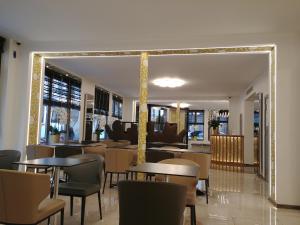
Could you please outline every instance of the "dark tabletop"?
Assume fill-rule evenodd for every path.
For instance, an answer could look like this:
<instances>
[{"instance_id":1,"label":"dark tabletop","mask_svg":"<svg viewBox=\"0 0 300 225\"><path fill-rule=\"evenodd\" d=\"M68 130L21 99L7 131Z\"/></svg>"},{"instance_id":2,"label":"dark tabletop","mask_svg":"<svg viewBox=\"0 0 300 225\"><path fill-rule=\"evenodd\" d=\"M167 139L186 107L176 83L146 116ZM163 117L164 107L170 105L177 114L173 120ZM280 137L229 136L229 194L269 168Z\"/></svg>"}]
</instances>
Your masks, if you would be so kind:
<instances>
[{"instance_id":1,"label":"dark tabletop","mask_svg":"<svg viewBox=\"0 0 300 225\"><path fill-rule=\"evenodd\" d=\"M147 148L147 150L165 151L171 152L186 153L200 153L211 154L210 150L206 151L208 150L200 149L199 150L193 149L178 149L170 147L171 148L162 147L164 148L152 147L151 148Z\"/></svg>"},{"instance_id":2,"label":"dark tabletop","mask_svg":"<svg viewBox=\"0 0 300 225\"><path fill-rule=\"evenodd\" d=\"M72 157L66 158L56 158L50 157L52 158L43 158L31 160L29 160L18 162L14 162L14 164L28 165L31 166L44 166L63 167L71 167L73 166L91 162L95 161L95 159L85 158L70 158Z\"/></svg>"},{"instance_id":3,"label":"dark tabletop","mask_svg":"<svg viewBox=\"0 0 300 225\"><path fill-rule=\"evenodd\" d=\"M130 167L128 171L133 172L149 173L153 174L172 175L180 176L193 177L197 177L199 173L199 168L194 166L182 165L169 164L157 163L144 163L139 165L131 167Z\"/></svg>"}]
</instances>

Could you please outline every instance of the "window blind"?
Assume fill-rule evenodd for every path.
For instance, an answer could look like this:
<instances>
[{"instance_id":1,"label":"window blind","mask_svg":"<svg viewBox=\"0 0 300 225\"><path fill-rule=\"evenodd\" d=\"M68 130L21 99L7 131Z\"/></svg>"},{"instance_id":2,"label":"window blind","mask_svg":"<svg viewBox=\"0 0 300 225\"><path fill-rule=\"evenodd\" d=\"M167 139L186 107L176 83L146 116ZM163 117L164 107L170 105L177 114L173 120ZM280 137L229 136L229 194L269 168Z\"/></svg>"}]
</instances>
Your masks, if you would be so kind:
<instances>
[{"instance_id":1,"label":"window blind","mask_svg":"<svg viewBox=\"0 0 300 225\"><path fill-rule=\"evenodd\" d=\"M81 82L73 78L65 76L65 75L56 71L47 68L45 69L44 90L43 99L45 104L62 107L69 107L73 109L80 109L81 89Z\"/></svg>"},{"instance_id":2,"label":"window blind","mask_svg":"<svg viewBox=\"0 0 300 225\"><path fill-rule=\"evenodd\" d=\"M96 87L95 90L95 97L94 108L95 114L108 115L109 109L109 92L101 88Z\"/></svg>"}]
</instances>

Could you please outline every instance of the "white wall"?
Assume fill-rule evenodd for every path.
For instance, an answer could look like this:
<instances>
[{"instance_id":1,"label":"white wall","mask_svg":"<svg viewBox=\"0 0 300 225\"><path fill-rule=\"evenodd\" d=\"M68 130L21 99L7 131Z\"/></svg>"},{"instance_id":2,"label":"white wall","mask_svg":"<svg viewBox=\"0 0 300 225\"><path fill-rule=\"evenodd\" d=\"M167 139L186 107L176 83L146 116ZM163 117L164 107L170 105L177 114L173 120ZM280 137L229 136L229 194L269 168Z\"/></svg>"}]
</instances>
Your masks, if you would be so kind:
<instances>
[{"instance_id":1,"label":"white wall","mask_svg":"<svg viewBox=\"0 0 300 225\"><path fill-rule=\"evenodd\" d=\"M132 98L128 98L126 97L124 98L123 99L123 116L122 120L127 122L131 122L135 121L134 112L134 100Z\"/></svg>"},{"instance_id":2,"label":"white wall","mask_svg":"<svg viewBox=\"0 0 300 225\"><path fill-rule=\"evenodd\" d=\"M33 51L46 51L105 50L155 49L192 48L244 46L273 43L277 45L278 52L277 59L277 80L276 85L277 89L276 108L276 125L277 129L276 138L276 186L277 192L276 201L280 204L300 205L300 197L299 192L300 188L299 169L299 165L300 153L299 148L300 132L298 132L300 125L300 121L294 118L300 113L300 104L299 100L300 92L300 75L299 61L300 55L300 38L299 34L284 34L251 34L208 36L188 36L190 35L179 36L172 39L161 39L157 37L149 39L139 39L138 36L129 40L120 40L114 37L105 41L87 41L49 42L38 42L24 43L21 47L21 61L18 70L18 80L8 86L8 89L18 90L17 96L11 100L18 102L14 116L19 119L18 123L7 125L1 125L1 130L11 129L12 139L15 141L5 140L4 145L24 149L26 141L28 121L28 107L30 84L30 53ZM1 118L1 123L10 116L6 115Z\"/></svg>"},{"instance_id":3,"label":"white wall","mask_svg":"<svg viewBox=\"0 0 300 225\"><path fill-rule=\"evenodd\" d=\"M18 81L19 74L17 72L19 64L19 47L14 40L6 40L4 48L4 52L2 55L1 62L0 85L0 149L18 149L18 146L15 140L16 137L18 137L18 132L16 132L19 126L18 123L20 118L15 116L18 110L24 111L17 106L19 101L18 94L19 90L17 88L13 88ZM16 58L13 57L14 50L16 53ZM25 134L23 132L23 137Z\"/></svg>"}]
</instances>

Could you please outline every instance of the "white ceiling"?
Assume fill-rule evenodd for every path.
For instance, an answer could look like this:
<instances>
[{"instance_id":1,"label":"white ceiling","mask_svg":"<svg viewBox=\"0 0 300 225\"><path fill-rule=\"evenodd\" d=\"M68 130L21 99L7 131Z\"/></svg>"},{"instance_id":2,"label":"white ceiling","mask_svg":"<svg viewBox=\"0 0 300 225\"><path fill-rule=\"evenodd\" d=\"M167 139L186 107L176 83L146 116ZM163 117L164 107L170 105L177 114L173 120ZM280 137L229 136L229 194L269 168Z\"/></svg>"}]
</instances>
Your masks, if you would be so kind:
<instances>
[{"instance_id":1,"label":"white ceiling","mask_svg":"<svg viewBox=\"0 0 300 225\"><path fill-rule=\"evenodd\" d=\"M239 96L250 84L254 80L259 76L268 72L268 55L264 54L211 54L209 55L197 55L157 56L149 58L149 99L156 100L184 100L215 99L215 100L226 99L230 96ZM94 57L92 58L76 58L48 59L48 62L93 81L97 84L122 95L126 97L130 97L137 98L139 93L139 57ZM187 82L184 86L176 88L164 88L158 87L152 84L153 79L166 76L181 78Z\"/></svg>"},{"instance_id":2,"label":"white ceiling","mask_svg":"<svg viewBox=\"0 0 300 225\"><path fill-rule=\"evenodd\" d=\"M147 40L194 37L202 35L237 34L288 32L300 32L300 0L228 0L224 1L216 0L166 0L162 1L136 0L121 1L113 0L108 1L100 0L28 0L24 1L16 0L0 0L0 33L14 38L19 41L83 41L92 40L103 42L110 40L126 41L131 40Z\"/></svg>"}]
</instances>

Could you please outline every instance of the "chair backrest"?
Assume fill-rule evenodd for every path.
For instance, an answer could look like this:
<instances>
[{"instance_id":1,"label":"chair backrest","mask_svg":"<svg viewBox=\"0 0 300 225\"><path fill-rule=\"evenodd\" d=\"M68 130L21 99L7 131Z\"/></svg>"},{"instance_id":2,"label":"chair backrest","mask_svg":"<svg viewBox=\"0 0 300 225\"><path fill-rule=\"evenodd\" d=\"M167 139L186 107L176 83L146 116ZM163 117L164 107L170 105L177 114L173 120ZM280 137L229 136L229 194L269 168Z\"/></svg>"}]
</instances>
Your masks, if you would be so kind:
<instances>
[{"instance_id":1,"label":"chair backrest","mask_svg":"<svg viewBox=\"0 0 300 225\"><path fill-rule=\"evenodd\" d=\"M174 153L164 151L154 150L147 150L146 153L146 162L150 162L154 163L167 159L174 158Z\"/></svg>"},{"instance_id":2,"label":"chair backrest","mask_svg":"<svg viewBox=\"0 0 300 225\"><path fill-rule=\"evenodd\" d=\"M127 171L132 164L132 163L134 159L134 152L131 150L124 149L110 148L112 149L108 149L105 154L105 168L107 172L116 172L123 173Z\"/></svg>"},{"instance_id":3,"label":"chair backrest","mask_svg":"<svg viewBox=\"0 0 300 225\"><path fill-rule=\"evenodd\" d=\"M16 162L20 160L21 154L19 151L15 150L0 150L0 169L18 170L18 166L17 164L13 164L11 163Z\"/></svg>"},{"instance_id":4,"label":"chair backrest","mask_svg":"<svg viewBox=\"0 0 300 225\"><path fill-rule=\"evenodd\" d=\"M80 154L82 154L82 149L81 147L73 146L56 146L55 149L55 157L62 158L64 158Z\"/></svg>"},{"instance_id":5,"label":"chair backrest","mask_svg":"<svg viewBox=\"0 0 300 225\"><path fill-rule=\"evenodd\" d=\"M101 185L101 177L103 169L104 158L102 156L95 154L86 154L84 155L77 155L70 157L73 158L88 158L97 160L92 162L81 164L76 166L70 167L64 169L65 172L68 176L68 181L75 182L80 182L84 183L97 184Z\"/></svg>"},{"instance_id":6,"label":"chair backrest","mask_svg":"<svg viewBox=\"0 0 300 225\"><path fill-rule=\"evenodd\" d=\"M209 176L209 171L211 163L211 156L210 154L200 153L182 153L181 156L181 158L191 160L198 164L200 167L199 174L199 178L202 179L207 179Z\"/></svg>"},{"instance_id":7,"label":"chair backrest","mask_svg":"<svg viewBox=\"0 0 300 225\"><path fill-rule=\"evenodd\" d=\"M178 184L185 185L186 186L188 191L196 193L196 187L198 180L198 176L197 178L193 178L180 176L168 176L168 178L169 182ZM175 159L168 159L160 161L159 163L170 164L185 165L198 167L199 169L199 165L196 163L190 160L178 158L173 158ZM155 179L159 181L165 180L165 176L163 175L156 175Z\"/></svg>"},{"instance_id":8,"label":"chair backrest","mask_svg":"<svg viewBox=\"0 0 300 225\"><path fill-rule=\"evenodd\" d=\"M118 185L119 199L119 225L181 225L183 220L183 215L185 207L186 197L186 186L162 182L150 182L128 181L120 181Z\"/></svg>"},{"instance_id":9,"label":"chair backrest","mask_svg":"<svg viewBox=\"0 0 300 225\"><path fill-rule=\"evenodd\" d=\"M54 149L52 147L40 145L28 145L27 147L26 145L26 150L27 160L29 160L41 158L53 157L54 153Z\"/></svg>"},{"instance_id":10,"label":"chair backrest","mask_svg":"<svg viewBox=\"0 0 300 225\"><path fill-rule=\"evenodd\" d=\"M46 174L42 174L26 173L16 171L6 170L0 170L0 222L14 224L33 224L37 220L36 216L38 211L39 203L43 200L49 195L50 189L50 176Z\"/></svg>"},{"instance_id":11,"label":"chair backrest","mask_svg":"<svg viewBox=\"0 0 300 225\"><path fill-rule=\"evenodd\" d=\"M90 146L84 147L82 148L85 155L86 154L98 154L104 157L105 155L106 150L107 152L107 148L105 146L99 145L97 146Z\"/></svg>"}]
</instances>

